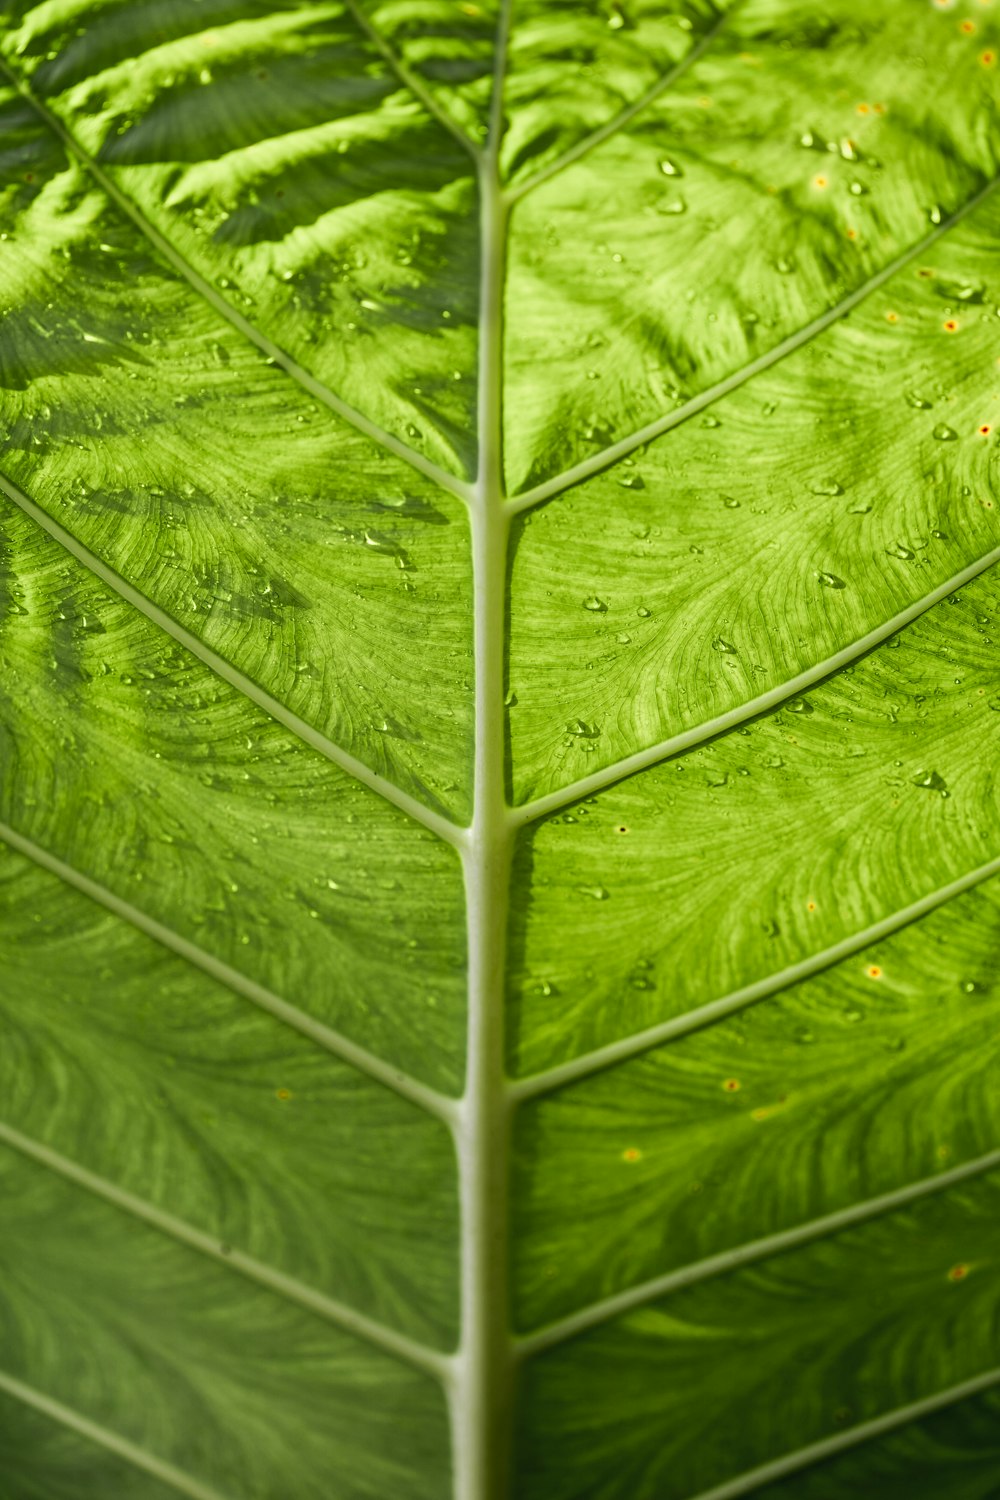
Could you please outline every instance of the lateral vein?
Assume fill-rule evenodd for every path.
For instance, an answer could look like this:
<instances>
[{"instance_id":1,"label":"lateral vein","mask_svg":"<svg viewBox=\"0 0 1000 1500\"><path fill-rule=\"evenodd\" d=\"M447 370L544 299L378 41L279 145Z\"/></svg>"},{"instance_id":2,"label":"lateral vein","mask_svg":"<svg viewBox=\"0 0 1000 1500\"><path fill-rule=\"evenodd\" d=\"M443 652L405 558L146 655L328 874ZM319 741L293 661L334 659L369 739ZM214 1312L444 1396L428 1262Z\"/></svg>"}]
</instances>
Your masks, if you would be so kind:
<instances>
[{"instance_id":1,"label":"lateral vein","mask_svg":"<svg viewBox=\"0 0 1000 1500\"><path fill-rule=\"evenodd\" d=\"M518 1358L524 1361L606 1322L690 1286L837 1233L999 1168L1000 1148L951 1169L788 1229L759 1239L654 1278L581 1309L563 1319L517 1341Z\"/></svg>"},{"instance_id":2,"label":"lateral vein","mask_svg":"<svg viewBox=\"0 0 1000 1500\"><path fill-rule=\"evenodd\" d=\"M995 548L886 621L841 650L776 687L732 709L632 755L556 791L509 810L511 822L519 827L543 818L632 775L702 745L721 734L786 702L856 661L974 579L1000 563L1000 547Z\"/></svg>"},{"instance_id":3,"label":"lateral vein","mask_svg":"<svg viewBox=\"0 0 1000 1500\"><path fill-rule=\"evenodd\" d=\"M191 1500L232 1500L214 1488L117 1433L93 1421L20 1380L0 1371L0 1391L105 1449Z\"/></svg>"},{"instance_id":4,"label":"lateral vein","mask_svg":"<svg viewBox=\"0 0 1000 1500\"><path fill-rule=\"evenodd\" d=\"M116 572L0 472L0 491L84 566L134 608L211 669L216 674L308 745L451 846L461 848L465 831L444 815L396 786L329 739L224 658Z\"/></svg>"},{"instance_id":5,"label":"lateral vein","mask_svg":"<svg viewBox=\"0 0 1000 1500\"><path fill-rule=\"evenodd\" d=\"M158 230L60 120L5 61L0 58L0 72L88 172L110 200L124 213L161 255L204 301L310 394L361 433L467 504L472 487L383 429L340 398L227 301L211 283Z\"/></svg>"},{"instance_id":6,"label":"lateral vein","mask_svg":"<svg viewBox=\"0 0 1000 1500\"><path fill-rule=\"evenodd\" d=\"M748 364L698 394L674 410L652 421L609 447L509 501L509 510L515 515L536 506L599 472L636 449L678 426L792 354L846 315L909 263L926 251L986 200L1000 184L999 174L988 182L962 206L924 237L891 261L836 304Z\"/></svg>"},{"instance_id":7,"label":"lateral vein","mask_svg":"<svg viewBox=\"0 0 1000 1500\"><path fill-rule=\"evenodd\" d=\"M653 84L632 104L620 111L608 122L585 137L537 172L506 192L505 199L511 207L527 194L621 130L659 97L678 82L713 44L720 32L745 1L735 0L728 10L721 13L717 21L673 67Z\"/></svg>"},{"instance_id":8,"label":"lateral vein","mask_svg":"<svg viewBox=\"0 0 1000 1500\"><path fill-rule=\"evenodd\" d=\"M451 1126L458 1108L458 1102L430 1087L307 1014L126 901L85 874L72 867L8 825L0 821L0 840L209 976L363 1074Z\"/></svg>"},{"instance_id":9,"label":"lateral vein","mask_svg":"<svg viewBox=\"0 0 1000 1500\"><path fill-rule=\"evenodd\" d=\"M450 1357L399 1332L338 1301L206 1233L119 1186L0 1121L0 1142L104 1201L142 1221L158 1231L318 1315L347 1332L440 1379L447 1379L452 1365Z\"/></svg>"},{"instance_id":10,"label":"lateral vein","mask_svg":"<svg viewBox=\"0 0 1000 1500\"><path fill-rule=\"evenodd\" d=\"M592 1051L570 1061L522 1079L511 1080L508 1085L512 1101L516 1103L542 1096L630 1059L657 1046L689 1034L774 995L833 966L865 948L892 935L955 898L1000 873L999 856L868 927L780 971L676 1017Z\"/></svg>"},{"instance_id":11,"label":"lateral vein","mask_svg":"<svg viewBox=\"0 0 1000 1500\"><path fill-rule=\"evenodd\" d=\"M864 1423L795 1451L691 1498L694 1500L734 1500L774 1481L928 1416L960 1401L983 1393L1000 1385L1000 1368L996 1368Z\"/></svg>"},{"instance_id":12,"label":"lateral vein","mask_svg":"<svg viewBox=\"0 0 1000 1500\"><path fill-rule=\"evenodd\" d=\"M392 70L403 84L426 109L477 162L480 154L479 149L469 136L465 133L438 102L419 76L409 68L371 21L358 0L345 0L346 6L358 26L378 50Z\"/></svg>"}]
</instances>

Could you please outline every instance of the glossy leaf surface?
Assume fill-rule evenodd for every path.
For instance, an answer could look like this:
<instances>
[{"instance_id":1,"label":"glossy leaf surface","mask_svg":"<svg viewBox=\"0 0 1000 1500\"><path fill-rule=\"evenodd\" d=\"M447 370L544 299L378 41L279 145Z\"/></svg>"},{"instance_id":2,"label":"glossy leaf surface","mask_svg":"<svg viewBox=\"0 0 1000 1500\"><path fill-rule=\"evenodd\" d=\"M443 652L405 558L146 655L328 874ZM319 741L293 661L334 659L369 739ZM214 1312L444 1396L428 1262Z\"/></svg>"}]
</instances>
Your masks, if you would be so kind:
<instances>
[{"instance_id":1,"label":"glossy leaf surface","mask_svg":"<svg viewBox=\"0 0 1000 1500\"><path fill-rule=\"evenodd\" d=\"M6 1226L0 1246L0 1488L5 1500L715 1500L992 1499L997 1485L1000 915L998 46L994 7L985 3L647 0L284 0L0 0L0 1163Z\"/></svg>"}]
</instances>

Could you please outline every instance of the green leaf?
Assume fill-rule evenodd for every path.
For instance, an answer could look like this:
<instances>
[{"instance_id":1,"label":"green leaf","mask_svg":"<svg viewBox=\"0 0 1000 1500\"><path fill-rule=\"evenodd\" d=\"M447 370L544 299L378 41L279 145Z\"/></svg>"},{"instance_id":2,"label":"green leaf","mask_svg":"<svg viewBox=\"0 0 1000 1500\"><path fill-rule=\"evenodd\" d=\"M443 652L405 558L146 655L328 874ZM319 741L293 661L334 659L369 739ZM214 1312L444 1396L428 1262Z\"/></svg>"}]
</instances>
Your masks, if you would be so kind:
<instances>
[{"instance_id":1,"label":"green leaf","mask_svg":"<svg viewBox=\"0 0 1000 1500\"><path fill-rule=\"evenodd\" d=\"M0 1081L0 1412L3 1500L730 1500L991 1499L998 1469L1000 853L1000 624L997 22L989 4L770 0L593 0L148 0L0 0Z\"/></svg>"}]
</instances>

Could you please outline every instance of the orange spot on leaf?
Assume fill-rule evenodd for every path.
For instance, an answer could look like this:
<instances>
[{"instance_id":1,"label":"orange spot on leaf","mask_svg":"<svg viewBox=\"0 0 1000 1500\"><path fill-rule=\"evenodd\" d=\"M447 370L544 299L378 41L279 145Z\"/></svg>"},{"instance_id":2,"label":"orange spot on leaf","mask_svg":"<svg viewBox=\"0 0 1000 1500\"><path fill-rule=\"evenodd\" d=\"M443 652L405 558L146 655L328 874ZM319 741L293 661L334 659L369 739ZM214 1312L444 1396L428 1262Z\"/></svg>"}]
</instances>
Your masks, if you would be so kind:
<instances>
[{"instance_id":1,"label":"orange spot on leaf","mask_svg":"<svg viewBox=\"0 0 1000 1500\"><path fill-rule=\"evenodd\" d=\"M953 1282L958 1282L964 1280L968 1276L970 1268L966 1264L960 1263L952 1267L948 1274L948 1279Z\"/></svg>"},{"instance_id":2,"label":"orange spot on leaf","mask_svg":"<svg viewBox=\"0 0 1000 1500\"><path fill-rule=\"evenodd\" d=\"M866 970L867 976L872 979L879 979L882 975L882 969L875 965L871 965Z\"/></svg>"},{"instance_id":3,"label":"orange spot on leaf","mask_svg":"<svg viewBox=\"0 0 1000 1500\"><path fill-rule=\"evenodd\" d=\"M943 324L944 330L949 333L953 333L957 331L959 327L957 320L953 319L948 319Z\"/></svg>"},{"instance_id":4,"label":"orange spot on leaf","mask_svg":"<svg viewBox=\"0 0 1000 1500\"><path fill-rule=\"evenodd\" d=\"M642 1157L642 1151L635 1147L628 1147L622 1153L622 1160L631 1164L639 1161Z\"/></svg>"},{"instance_id":5,"label":"orange spot on leaf","mask_svg":"<svg viewBox=\"0 0 1000 1500\"><path fill-rule=\"evenodd\" d=\"M289 1100L292 1096L291 1091L286 1088L280 1088L276 1090L276 1098L282 1102Z\"/></svg>"},{"instance_id":6,"label":"orange spot on leaf","mask_svg":"<svg viewBox=\"0 0 1000 1500\"><path fill-rule=\"evenodd\" d=\"M735 1092L739 1090L741 1086L739 1080L734 1078L730 1078L725 1080L722 1086L725 1091L730 1092Z\"/></svg>"}]
</instances>

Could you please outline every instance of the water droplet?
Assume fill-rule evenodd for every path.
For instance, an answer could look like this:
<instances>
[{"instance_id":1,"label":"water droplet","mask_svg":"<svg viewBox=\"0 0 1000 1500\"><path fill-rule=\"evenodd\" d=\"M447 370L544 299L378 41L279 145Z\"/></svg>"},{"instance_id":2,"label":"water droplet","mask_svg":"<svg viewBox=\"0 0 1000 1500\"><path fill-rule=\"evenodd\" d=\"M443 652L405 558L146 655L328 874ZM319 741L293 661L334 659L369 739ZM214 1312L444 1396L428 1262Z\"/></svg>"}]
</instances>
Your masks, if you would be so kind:
<instances>
[{"instance_id":1,"label":"water droplet","mask_svg":"<svg viewBox=\"0 0 1000 1500\"><path fill-rule=\"evenodd\" d=\"M702 420L700 425L704 428L717 428L721 426L720 420L712 415L706 415Z\"/></svg>"},{"instance_id":2,"label":"water droplet","mask_svg":"<svg viewBox=\"0 0 1000 1500\"><path fill-rule=\"evenodd\" d=\"M908 405L916 409L927 410L932 408L933 403L917 393L912 391L907 391L905 394L905 399Z\"/></svg>"},{"instance_id":3,"label":"water droplet","mask_svg":"<svg viewBox=\"0 0 1000 1500\"><path fill-rule=\"evenodd\" d=\"M813 1042L814 1038L813 1032L806 1027L798 1027L794 1033L796 1041L801 1044L808 1044Z\"/></svg>"},{"instance_id":4,"label":"water droplet","mask_svg":"<svg viewBox=\"0 0 1000 1500\"><path fill-rule=\"evenodd\" d=\"M637 616L644 619L649 618L652 612L645 606L639 606L636 611Z\"/></svg>"},{"instance_id":5,"label":"water droplet","mask_svg":"<svg viewBox=\"0 0 1000 1500\"><path fill-rule=\"evenodd\" d=\"M816 574L818 581L824 586L836 590L841 590L846 588L846 583L836 575L826 572L821 571Z\"/></svg>"},{"instance_id":6,"label":"water droplet","mask_svg":"<svg viewBox=\"0 0 1000 1500\"><path fill-rule=\"evenodd\" d=\"M965 993L972 993L976 991L977 987L976 983L971 980L963 980L960 984L961 990Z\"/></svg>"},{"instance_id":7,"label":"water droplet","mask_svg":"<svg viewBox=\"0 0 1000 1500\"><path fill-rule=\"evenodd\" d=\"M673 161L667 158L662 158L659 163L660 171L665 175L669 177L681 177L685 174L679 165Z\"/></svg>"},{"instance_id":8,"label":"water droplet","mask_svg":"<svg viewBox=\"0 0 1000 1500\"><path fill-rule=\"evenodd\" d=\"M574 737L590 739L596 739L601 732L599 727L588 724L581 719L577 718L566 723L566 732Z\"/></svg>"},{"instance_id":9,"label":"water droplet","mask_svg":"<svg viewBox=\"0 0 1000 1500\"><path fill-rule=\"evenodd\" d=\"M720 635L713 638L711 643L712 649L719 653L728 654L738 654L735 645Z\"/></svg>"},{"instance_id":10,"label":"water droplet","mask_svg":"<svg viewBox=\"0 0 1000 1500\"><path fill-rule=\"evenodd\" d=\"M617 634L616 641L618 644L625 645L631 643L631 637L626 633L622 632Z\"/></svg>"},{"instance_id":11,"label":"water droplet","mask_svg":"<svg viewBox=\"0 0 1000 1500\"><path fill-rule=\"evenodd\" d=\"M849 193L854 196L862 196L870 193L870 188L865 184L857 180L853 180L849 185Z\"/></svg>"},{"instance_id":12,"label":"water droplet","mask_svg":"<svg viewBox=\"0 0 1000 1500\"><path fill-rule=\"evenodd\" d=\"M609 893L607 889L599 885L593 886L581 886L577 888L581 893L590 896L593 900L606 901L609 897Z\"/></svg>"},{"instance_id":13,"label":"water droplet","mask_svg":"<svg viewBox=\"0 0 1000 1500\"><path fill-rule=\"evenodd\" d=\"M820 496L838 496L844 493L843 487L834 479L828 478L817 481L810 486L810 492L815 495Z\"/></svg>"},{"instance_id":14,"label":"water droplet","mask_svg":"<svg viewBox=\"0 0 1000 1500\"><path fill-rule=\"evenodd\" d=\"M740 508L741 502L736 498L729 496L723 497L723 502L726 508L731 509L735 509Z\"/></svg>"},{"instance_id":15,"label":"water droplet","mask_svg":"<svg viewBox=\"0 0 1000 1500\"><path fill-rule=\"evenodd\" d=\"M957 432L949 426L940 422L933 429L933 437L938 440L943 441L952 441L957 440L958 436Z\"/></svg>"},{"instance_id":16,"label":"water droplet","mask_svg":"<svg viewBox=\"0 0 1000 1500\"><path fill-rule=\"evenodd\" d=\"M871 505L865 502L860 502L849 507L848 513L854 515L862 515L870 513L872 509Z\"/></svg>"},{"instance_id":17,"label":"water droplet","mask_svg":"<svg viewBox=\"0 0 1000 1500\"><path fill-rule=\"evenodd\" d=\"M911 778L913 785L931 790L937 791L943 795L947 793L947 784L937 771L921 769L917 772L915 776Z\"/></svg>"},{"instance_id":18,"label":"water droplet","mask_svg":"<svg viewBox=\"0 0 1000 1500\"><path fill-rule=\"evenodd\" d=\"M915 557L914 551L901 542L897 541L884 549L887 555L901 560L912 561Z\"/></svg>"},{"instance_id":19,"label":"water droplet","mask_svg":"<svg viewBox=\"0 0 1000 1500\"><path fill-rule=\"evenodd\" d=\"M606 613L608 607L606 603L596 596L591 596L583 601L583 607L590 612L599 613Z\"/></svg>"},{"instance_id":20,"label":"water droplet","mask_svg":"<svg viewBox=\"0 0 1000 1500\"><path fill-rule=\"evenodd\" d=\"M814 708L806 699L796 698L788 701L785 706L789 712L804 715L810 715L814 713Z\"/></svg>"},{"instance_id":21,"label":"water droplet","mask_svg":"<svg viewBox=\"0 0 1000 1500\"><path fill-rule=\"evenodd\" d=\"M656 204L656 210L660 215L673 216L684 214L687 209L686 199L679 195L661 197Z\"/></svg>"},{"instance_id":22,"label":"water droplet","mask_svg":"<svg viewBox=\"0 0 1000 1500\"><path fill-rule=\"evenodd\" d=\"M927 216L930 222L935 225L939 225L942 221L943 216L941 208L937 205L932 205L927 210Z\"/></svg>"},{"instance_id":23,"label":"water droplet","mask_svg":"<svg viewBox=\"0 0 1000 1500\"><path fill-rule=\"evenodd\" d=\"M513 690L509 690L506 695L504 701L505 706L510 707L516 706L518 702L517 693Z\"/></svg>"},{"instance_id":24,"label":"water droplet","mask_svg":"<svg viewBox=\"0 0 1000 1500\"><path fill-rule=\"evenodd\" d=\"M618 480L619 486L631 490L638 491L645 489L645 484L643 478L638 474L630 474L624 476Z\"/></svg>"}]
</instances>

